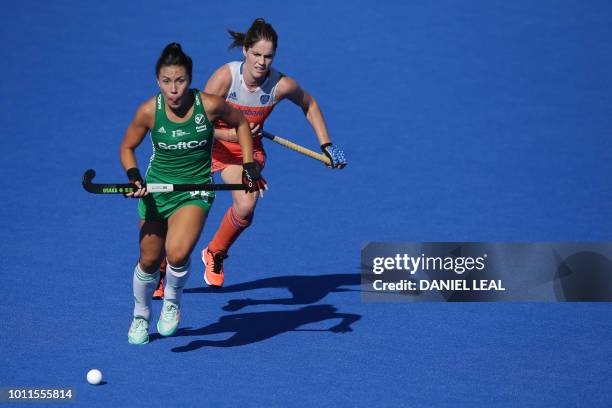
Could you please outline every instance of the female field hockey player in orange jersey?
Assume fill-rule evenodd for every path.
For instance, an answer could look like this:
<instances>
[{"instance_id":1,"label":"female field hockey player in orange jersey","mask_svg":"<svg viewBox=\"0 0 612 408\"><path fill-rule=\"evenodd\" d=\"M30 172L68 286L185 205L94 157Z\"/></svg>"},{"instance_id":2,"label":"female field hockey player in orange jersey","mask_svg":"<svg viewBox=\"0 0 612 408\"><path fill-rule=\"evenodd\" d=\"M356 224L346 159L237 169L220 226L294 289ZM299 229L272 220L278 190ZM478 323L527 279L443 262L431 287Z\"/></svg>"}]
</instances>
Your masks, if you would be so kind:
<instances>
[{"instance_id":1,"label":"female field hockey player in orange jersey","mask_svg":"<svg viewBox=\"0 0 612 408\"><path fill-rule=\"evenodd\" d=\"M230 104L242 112L249 123L253 137L254 157L257 164L263 169L265 164L266 154L261 140L264 122L278 102L287 99L300 107L314 130L322 150L331 161L331 168L343 168L346 164L344 152L336 146L332 145L322 113L315 99L293 79L272 68L278 41L277 34L271 24L262 19L256 19L246 33L229 32L233 40L229 48L242 47L244 61L235 61L224 65L215 72L206 84L205 92L221 96ZM251 224L258 196L257 193L232 192L233 203L224 216L216 233L208 245L202 252L202 259L205 265L204 279L209 286L222 286L224 280L223 261L233 243L244 230ZM215 143L213 147L213 172L220 172L224 183L237 183L241 177L241 154L235 130L220 121L215 126Z\"/></svg>"}]
</instances>

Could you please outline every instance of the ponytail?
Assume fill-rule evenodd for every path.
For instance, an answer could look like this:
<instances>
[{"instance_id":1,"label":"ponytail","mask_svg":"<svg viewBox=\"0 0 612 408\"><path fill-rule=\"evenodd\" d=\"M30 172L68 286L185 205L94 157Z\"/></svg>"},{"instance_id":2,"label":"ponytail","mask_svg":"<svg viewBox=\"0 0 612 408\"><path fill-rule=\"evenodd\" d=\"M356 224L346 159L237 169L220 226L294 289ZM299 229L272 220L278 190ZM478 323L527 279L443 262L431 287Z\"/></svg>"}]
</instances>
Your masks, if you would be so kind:
<instances>
[{"instance_id":1,"label":"ponytail","mask_svg":"<svg viewBox=\"0 0 612 408\"><path fill-rule=\"evenodd\" d=\"M236 48L240 47L241 48L244 46L245 42L245 37L246 37L245 33L241 33L233 31L228 29L229 30L227 30L233 40L229 47L228 46L229 49Z\"/></svg>"}]
</instances>

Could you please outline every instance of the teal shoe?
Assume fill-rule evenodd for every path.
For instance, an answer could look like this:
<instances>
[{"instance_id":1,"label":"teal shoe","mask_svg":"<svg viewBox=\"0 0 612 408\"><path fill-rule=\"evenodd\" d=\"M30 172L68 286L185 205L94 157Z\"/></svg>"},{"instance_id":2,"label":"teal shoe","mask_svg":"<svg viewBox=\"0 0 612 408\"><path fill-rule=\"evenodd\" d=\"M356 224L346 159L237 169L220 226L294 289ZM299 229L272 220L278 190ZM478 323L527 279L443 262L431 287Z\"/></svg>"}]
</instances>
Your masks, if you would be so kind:
<instances>
[{"instance_id":1,"label":"teal shoe","mask_svg":"<svg viewBox=\"0 0 612 408\"><path fill-rule=\"evenodd\" d=\"M179 305L172 302L164 300L161 313L160 318L157 324L157 329L160 335L165 336L171 336L177 331L180 319L180 310Z\"/></svg>"},{"instance_id":2,"label":"teal shoe","mask_svg":"<svg viewBox=\"0 0 612 408\"><path fill-rule=\"evenodd\" d=\"M148 322L143 318L138 316L133 319L128 332L128 341L130 344L141 345L147 344L149 342L148 327Z\"/></svg>"}]
</instances>

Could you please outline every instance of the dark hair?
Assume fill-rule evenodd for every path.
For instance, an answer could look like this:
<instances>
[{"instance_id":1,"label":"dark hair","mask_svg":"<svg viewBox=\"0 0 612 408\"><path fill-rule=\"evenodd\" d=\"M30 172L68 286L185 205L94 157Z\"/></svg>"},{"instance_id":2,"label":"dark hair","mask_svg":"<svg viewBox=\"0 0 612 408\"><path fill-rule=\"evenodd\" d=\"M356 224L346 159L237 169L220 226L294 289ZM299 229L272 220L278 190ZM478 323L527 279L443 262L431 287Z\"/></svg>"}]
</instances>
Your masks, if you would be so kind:
<instances>
[{"instance_id":1,"label":"dark hair","mask_svg":"<svg viewBox=\"0 0 612 408\"><path fill-rule=\"evenodd\" d=\"M156 77L160 76L159 75L160 69L164 66L169 66L173 65L182 66L185 68L190 79L192 78L192 68L193 66L192 59L185 53L183 51L180 44L174 42L167 45L162 52L156 64Z\"/></svg>"},{"instance_id":2,"label":"dark hair","mask_svg":"<svg viewBox=\"0 0 612 408\"><path fill-rule=\"evenodd\" d=\"M271 41L275 52L278 44L278 36L272 25L268 23L262 18L256 18L246 33L241 33L230 30L228 31L233 40L229 47L230 49L236 47L243 47L247 49L251 48L256 43L261 40L266 40Z\"/></svg>"}]
</instances>

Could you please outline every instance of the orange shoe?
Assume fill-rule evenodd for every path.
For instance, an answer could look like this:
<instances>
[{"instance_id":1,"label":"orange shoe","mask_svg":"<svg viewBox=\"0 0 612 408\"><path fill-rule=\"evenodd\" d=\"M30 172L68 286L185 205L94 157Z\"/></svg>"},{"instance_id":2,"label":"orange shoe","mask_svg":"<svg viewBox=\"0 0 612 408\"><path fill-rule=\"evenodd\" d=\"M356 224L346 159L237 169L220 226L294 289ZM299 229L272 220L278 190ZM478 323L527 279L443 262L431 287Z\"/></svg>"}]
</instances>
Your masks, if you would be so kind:
<instances>
[{"instance_id":1,"label":"orange shoe","mask_svg":"<svg viewBox=\"0 0 612 408\"><path fill-rule=\"evenodd\" d=\"M154 299L163 299L164 295L164 289L165 273L167 263L165 257L160 266L160 278L158 286L155 290L152 297Z\"/></svg>"},{"instance_id":2,"label":"orange shoe","mask_svg":"<svg viewBox=\"0 0 612 408\"><path fill-rule=\"evenodd\" d=\"M217 287L222 287L224 282L223 260L228 257L226 253L221 251L216 253L211 252L207 247L202 250L202 259L205 268L204 275L204 280L208 286Z\"/></svg>"}]
</instances>

